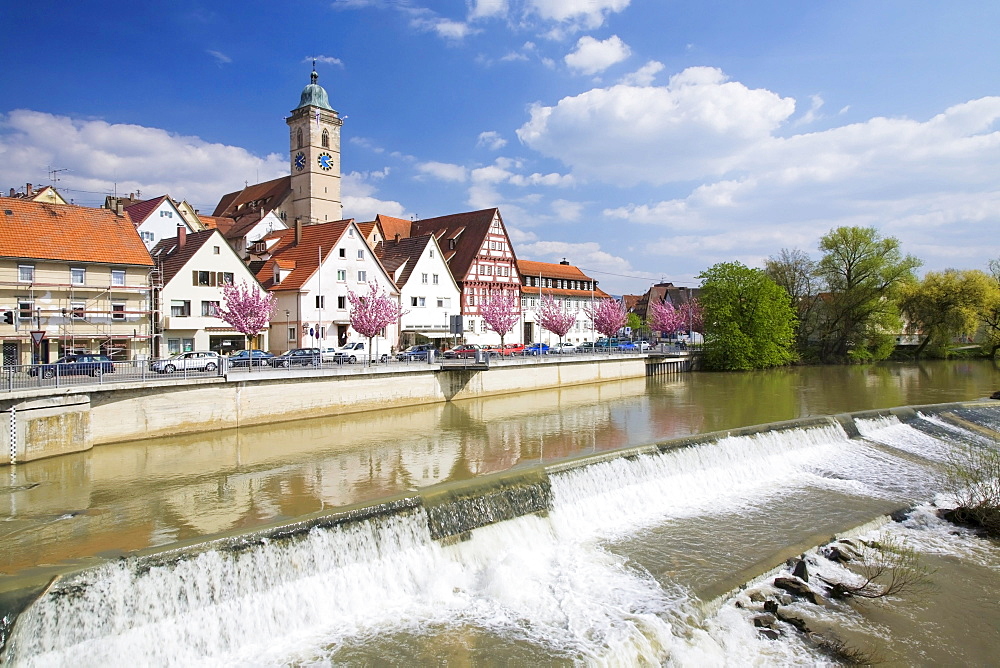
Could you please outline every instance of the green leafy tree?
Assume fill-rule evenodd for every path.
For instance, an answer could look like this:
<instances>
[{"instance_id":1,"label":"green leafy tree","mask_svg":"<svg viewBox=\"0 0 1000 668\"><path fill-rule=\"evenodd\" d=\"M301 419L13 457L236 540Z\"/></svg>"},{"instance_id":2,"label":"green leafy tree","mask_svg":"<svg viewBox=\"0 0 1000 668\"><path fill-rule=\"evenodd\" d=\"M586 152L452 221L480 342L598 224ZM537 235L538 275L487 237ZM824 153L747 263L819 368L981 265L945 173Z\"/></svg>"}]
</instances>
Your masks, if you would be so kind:
<instances>
[{"instance_id":1,"label":"green leafy tree","mask_svg":"<svg viewBox=\"0 0 1000 668\"><path fill-rule=\"evenodd\" d=\"M917 358L928 348L946 353L949 345L954 337L962 335L974 335L981 322L981 316L988 306L996 282L981 270L960 270L949 269L942 272L928 272L921 282L905 285L901 291L900 307L902 311L923 337L914 354Z\"/></svg>"},{"instance_id":2,"label":"green leafy tree","mask_svg":"<svg viewBox=\"0 0 1000 668\"><path fill-rule=\"evenodd\" d=\"M795 318L788 293L774 282L763 270L749 268L737 262L716 264L698 276L702 281L700 301L703 311L705 343L705 363L708 368L720 370L745 370L778 366L792 362L795 357L793 350Z\"/></svg>"},{"instance_id":3,"label":"green leafy tree","mask_svg":"<svg viewBox=\"0 0 1000 668\"><path fill-rule=\"evenodd\" d=\"M898 240L892 237L882 237L874 227L841 227L833 230L821 239L820 246L823 255L818 264L816 274L826 290L817 297L815 334L810 344L816 346L819 359L827 362L872 361L887 358L894 348L896 336L902 328L898 305L899 290L906 284L915 281L914 270L922 264L919 259L901 253Z\"/></svg>"},{"instance_id":4,"label":"green leafy tree","mask_svg":"<svg viewBox=\"0 0 1000 668\"><path fill-rule=\"evenodd\" d=\"M983 327L984 337L984 348L994 360L1000 347L1000 259L990 260L989 264L992 281L992 285L983 308L978 316Z\"/></svg>"},{"instance_id":5,"label":"green leafy tree","mask_svg":"<svg viewBox=\"0 0 1000 668\"><path fill-rule=\"evenodd\" d=\"M626 321L626 326L631 329L633 337L641 336L645 324L643 320L637 313L629 312Z\"/></svg>"},{"instance_id":6,"label":"green leafy tree","mask_svg":"<svg viewBox=\"0 0 1000 668\"><path fill-rule=\"evenodd\" d=\"M809 342L814 339L816 320L813 313L817 304L818 282L816 275L817 263L806 253L799 249L782 249L778 255L769 257L765 264L765 273L788 293L794 310L798 319L796 331L796 345L801 354L808 354Z\"/></svg>"}]
</instances>

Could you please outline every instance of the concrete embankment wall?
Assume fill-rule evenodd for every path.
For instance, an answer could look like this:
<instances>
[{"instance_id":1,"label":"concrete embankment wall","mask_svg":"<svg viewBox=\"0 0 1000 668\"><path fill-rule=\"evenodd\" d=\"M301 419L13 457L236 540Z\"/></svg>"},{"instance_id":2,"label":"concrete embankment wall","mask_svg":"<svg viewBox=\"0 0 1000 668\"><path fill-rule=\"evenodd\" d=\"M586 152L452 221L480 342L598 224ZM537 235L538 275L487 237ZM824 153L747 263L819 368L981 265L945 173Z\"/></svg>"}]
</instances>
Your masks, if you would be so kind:
<instances>
[{"instance_id":1,"label":"concrete embankment wall","mask_svg":"<svg viewBox=\"0 0 1000 668\"><path fill-rule=\"evenodd\" d=\"M381 409L426 404L646 376L647 357L622 358L556 361L492 366L487 370L455 368L360 368L343 371L277 371L184 381L158 381L111 389L82 388L54 390L47 396L0 396L0 465L85 450L93 446L156 437Z\"/></svg>"}]
</instances>

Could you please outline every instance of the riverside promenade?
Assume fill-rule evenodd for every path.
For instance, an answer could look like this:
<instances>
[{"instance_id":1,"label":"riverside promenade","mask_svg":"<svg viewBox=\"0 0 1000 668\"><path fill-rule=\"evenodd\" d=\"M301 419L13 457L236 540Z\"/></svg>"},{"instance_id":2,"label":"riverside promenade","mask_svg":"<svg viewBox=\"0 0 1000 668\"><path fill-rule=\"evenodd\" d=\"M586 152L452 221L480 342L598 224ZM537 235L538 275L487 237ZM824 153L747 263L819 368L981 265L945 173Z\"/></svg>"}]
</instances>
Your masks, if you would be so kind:
<instances>
[{"instance_id":1,"label":"riverside promenade","mask_svg":"<svg viewBox=\"0 0 1000 668\"><path fill-rule=\"evenodd\" d=\"M0 465L13 464L90 449L94 446L177 434L192 433L398 407L444 402L686 371L691 367L691 357L652 354L601 354L569 357L556 356L491 361L488 366L473 364L429 364L355 365L316 369L232 369L220 376L152 379L130 383L78 384L62 387L17 390L0 396Z\"/></svg>"}]
</instances>

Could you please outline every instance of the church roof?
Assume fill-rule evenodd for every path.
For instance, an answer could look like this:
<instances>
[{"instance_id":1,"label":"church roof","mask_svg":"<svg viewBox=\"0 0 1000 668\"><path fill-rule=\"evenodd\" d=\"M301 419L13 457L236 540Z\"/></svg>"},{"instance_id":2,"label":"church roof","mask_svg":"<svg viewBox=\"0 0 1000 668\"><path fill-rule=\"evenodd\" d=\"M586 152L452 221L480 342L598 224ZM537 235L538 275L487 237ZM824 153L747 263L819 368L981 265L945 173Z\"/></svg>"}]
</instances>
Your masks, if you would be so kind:
<instances>
[{"instance_id":1,"label":"church roof","mask_svg":"<svg viewBox=\"0 0 1000 668\"><path fill-rule=\"evenodd\" d=\"M329 103L327 93L324 88L317 83L318 78L318 74L314 69L311 73L311 83L305 86L300 96L300 103L296 109L301 109L308 106L312 106L331 111L334 111Z\"/></svg>"}]
</instances>

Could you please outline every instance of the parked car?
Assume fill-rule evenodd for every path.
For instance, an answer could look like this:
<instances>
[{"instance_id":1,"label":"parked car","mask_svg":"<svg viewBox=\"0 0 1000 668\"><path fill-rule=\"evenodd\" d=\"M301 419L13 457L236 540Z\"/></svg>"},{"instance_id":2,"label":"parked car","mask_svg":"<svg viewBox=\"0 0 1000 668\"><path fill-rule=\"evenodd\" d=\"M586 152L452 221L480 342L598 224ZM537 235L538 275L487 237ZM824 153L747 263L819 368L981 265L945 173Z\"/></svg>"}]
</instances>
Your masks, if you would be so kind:
<instances>
[{"instance_id":1,"label":"parked car","mask_svg":"<svg viewBox=\"0 0 1000 668\"><path fill-rule=\"evenodd\" d=\"M448 359L453 359L474 358L478 350L480 350L480 346L473 344L462 344L444 353L444 357Z\"/></svg>"},{"instance_id":2,"label":"parked car","mask_svg":"<svg viewBox=\"0 0 1000 668\"><path fill-rule=\"evenodd\" d=\"M430 351L436 351L436 347L431 344L419 344L411 346L396 354L395 358L400 361L426 361Z\"/></svg>"},{"instance_id":3,"label":"parked car","mask_svg":"<svg viewBox=\"0 0 1000 668\"><path fill-rule=\"evenodd\" d=\"M242 350L228 357L228 363L230 367L238 367L263 366L270 365L270 360L276 356L266 351L258 350Z\"/></svg>"},{"instance_id":4,"label":"parked car","mask_svg":"<svg viewBox=\"0 0 1000 668\"><path fill-rule=\"evenodd\" d=\"M599 350L607 350L610 348L614 348L623 341L615 337L610 338L604 337L598 340L595 345L595 348Z\"/></svg>"},{"instance_id":5,"label":"parked car","mask_svg":"<svg viewBox=\"0 0 1000 668\"><path fill-rule=\"evenodd\" d=\"M518 343L513 343L509 344L504 344L500 354L504 356L509 356L518 355L523 353L525 348L524 344Z\"/></svg>"},{"instance_id":6,"label":"parked car","mask_svg":"<svg viewBox=\"0 0 1000 668\"><path fill-rule=\"evenodd\" d=\"M525 347L524 352L525 355L531 355L536 356L550 353L549 352L549 346L546 344L538 342Z\"/></svg>"},{"instance_id":7,"label":"parked car","mask_svg":"<svg viewBox=\"0 0 1000 668\"><path fill-rule=\"evenodd\" d=\"M40 375L44 378L52 378L56 376L79 375L86 375L95 376L114 372L114 363L104 354L73 354L58 359L53 363L49 363L32 366L28 371L30 376L36 376Z\"/></svg>"},{"instance_id":8,"label":"parked car","mask_svg":"<svg viewBox=\"0 0 1000 668\"><path fill-rule=\"evenodd\" d=\"M582 353L592 353L597 350L595 342L585 341L576 347L577 352Z\"/></svg>"},{"instance_id":9,"label":"parked car","mask_svg":"<svg viewBox=\"0 0 1000 668\"><path fill-rule=\"evenodd\" d=\"M625 341L617 344L617 350L629 352L644 351L649 349L650 347L649 343L645 341Z\"/></svg>"},{"instance_id":10,"label":"parked car","mask_svg":"<svg viewBox=\"0 0 1000 668\"><path fill-rule=\"evenodd\" d=\"M563 342L555 344L550 351L555 354L563 354L574 353L577 351L577 347L573 343L569 342Z\"/></svg>"},{"instance_id":11,"label":"parked car","mask_svg":"<svg viewBox=\"0 0 1000 668\"><path fill-rule=\"evenodd\" d=\"M211 351L190 351L176 354L170 358L152 361L149 366L150 370L159 373L171 374L178 370L191 371L202 371L211 372L218 369L220 361L218 353Z\"/></svg>"},{"instance_id":12,"label":"parked car","mask_svg":"<svg viewBox=\"0 0 1000 668\"><path fill-rule=\"evenodd\" d=\"M341 364L348 363L353 364L359 362L367 362L369 359L369 355L366 351L366 342L350 342L342 346L333 354L332 361ZM379 355L379 361L384 362L388 361L388 354L383 353Z\"/></svg>"},{"instance_id":13,"label":"parked car","mask_svg":"<svg viewBox=\"0 0 1000 668\"><path fill-rule=\"evenodd\" d=\"M282 367L286 368L297 365L302 366L319 366L322 360L319 348L294 348L274 357L270 361L272 367Z\"/></svg>"}]
</instances>

